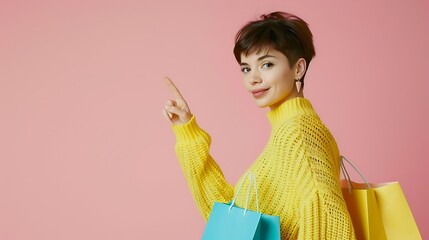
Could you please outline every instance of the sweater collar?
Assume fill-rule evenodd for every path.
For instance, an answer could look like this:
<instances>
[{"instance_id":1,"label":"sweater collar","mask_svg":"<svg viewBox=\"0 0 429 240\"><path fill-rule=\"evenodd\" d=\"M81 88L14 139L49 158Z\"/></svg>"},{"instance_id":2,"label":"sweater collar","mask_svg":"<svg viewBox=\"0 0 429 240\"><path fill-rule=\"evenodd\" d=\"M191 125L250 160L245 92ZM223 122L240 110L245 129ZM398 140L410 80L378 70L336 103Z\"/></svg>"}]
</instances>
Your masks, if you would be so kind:
<instances>
[{"instance_id":1,"label":"sweater collar","mask_svg":"<svg viewBox=\"0 0 429 240\"><path fill-rule=\"evenodd\" d=\"M279 125L287 120L293 116L305 113L314 113L313 107L308 99L300 97L295 97L297 98L290 99L282 103L278 106L276 108L269 110L271 111L266 112L266 114L272 127L273 128L275 128Z\"/></svg>"}]
</instances>

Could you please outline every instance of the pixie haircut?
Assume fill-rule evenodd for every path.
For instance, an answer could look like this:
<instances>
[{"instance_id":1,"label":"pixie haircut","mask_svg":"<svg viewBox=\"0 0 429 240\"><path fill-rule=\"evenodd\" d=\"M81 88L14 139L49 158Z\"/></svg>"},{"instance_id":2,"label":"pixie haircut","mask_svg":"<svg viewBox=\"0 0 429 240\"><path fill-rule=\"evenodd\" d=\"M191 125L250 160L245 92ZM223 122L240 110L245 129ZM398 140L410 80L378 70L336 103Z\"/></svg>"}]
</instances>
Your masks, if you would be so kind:
<instances>
[{"instance_id":1,"label":"pixie haircut","mask_svg":"<svg viewBox=\"0 0 429 240\"><path fill-rule=\"evenodd\" d=\"M313 43L313 36L306 22L300 18L292 14L283 12L273 12L273 13L261 15L260 19L248 23L239 30L235 38L235 46L233 52L238 63L241 63L241 55L244 54L246 56L253 53L260 53L260 51L269 51L270 49L274 49L284 54L287 58L291 69L300 58L304 58L307 65L306 72L310 63L310 62L315 55L315 51ZM306 71L301 79L304 80Z\"/></svg>"}]
</instances>

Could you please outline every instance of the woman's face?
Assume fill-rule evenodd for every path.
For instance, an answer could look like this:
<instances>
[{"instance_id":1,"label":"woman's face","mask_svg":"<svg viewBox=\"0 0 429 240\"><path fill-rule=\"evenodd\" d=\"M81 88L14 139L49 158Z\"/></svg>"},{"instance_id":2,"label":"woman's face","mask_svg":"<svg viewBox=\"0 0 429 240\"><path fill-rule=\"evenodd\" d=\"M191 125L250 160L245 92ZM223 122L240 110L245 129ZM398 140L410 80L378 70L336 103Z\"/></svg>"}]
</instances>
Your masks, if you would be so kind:
<instances>
[{"instance_id":1,"label":"woman's face","mask_svg":"<svg viewBox=\"0 0 429 240\"><path fill-rule=\"evenodd\" d=\"M268 51L260 51L260 53L253 53L246 56L242 53L240 66L243 73L244 83L245 87L253 97L260 108L269 107L272 109L276 107L285 101L291 99L300 95L295 87L295 79L298 79L301 73L300 66L303 60L305 66L305 60L300 58L291 69L287 57L282 53L276 50L270 50Z\"/></svg>"}]
</instances>

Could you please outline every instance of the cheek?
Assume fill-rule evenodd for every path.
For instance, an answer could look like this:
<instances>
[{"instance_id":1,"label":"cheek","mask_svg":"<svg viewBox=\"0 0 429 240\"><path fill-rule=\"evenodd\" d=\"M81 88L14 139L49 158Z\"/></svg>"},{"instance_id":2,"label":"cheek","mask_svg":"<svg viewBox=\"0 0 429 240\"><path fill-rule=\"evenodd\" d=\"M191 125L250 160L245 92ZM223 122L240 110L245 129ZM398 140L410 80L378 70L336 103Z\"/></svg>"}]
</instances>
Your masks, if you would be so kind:
<instances>
[{"instance_id":1,"label":"cheek","mask_svg":"<svg viewBox=\"0 0 429 240\"><path fill-rule=\"evenodd\" d=\"M245 77L243 77L242 81L243 87L244 85L245 90L249 90L249 85Z\"/></svg>"},{"instance_id":2,"label":"cheek","mask_svg":"<svg viewBox=\"0 0 429 240\"><path fill-rule=\"evenodd\" d=\"M279 92L283 93L285 92L289 92L292 88L293 90L294 79L294 75L292 74L288 71L279 71L272 75L270 79L272 85L273 85L277 88Z\"/></svg>"},{"instance_id":3,"label":"cheek","mask_svg":"<svg viewBox=\"0 0 429 240\"><path fill-rule=\"evenodd\" d=\"M266 78L270 83L275 85L279 87L283 87L287 85L287 82L289 82L290 75L287 72L283 71L275 71L267 73Z\"/></svg>"},{"instance_id":4,"label":"cheek","mask_svg":"<svg viewBox=\"0 0 429 240\"><path fill-rule=\"evenodd\" d=\"M295 77L293 72L291 71L284 71L283 74L282 78L283 78L284 83L288 85L293 85L294 81L295 81L294 77Z\"/></svg>"},{"instance_id":5,"label":"cheek","mask_svg":"<svg viewBox=\"0 0 429 240\"><path fill-rule=\"evenodd\" d=\"M242 81L243 85L247 87L247 83L246 78L247 77L243 76Z\"/></svg>"}]
</instances>

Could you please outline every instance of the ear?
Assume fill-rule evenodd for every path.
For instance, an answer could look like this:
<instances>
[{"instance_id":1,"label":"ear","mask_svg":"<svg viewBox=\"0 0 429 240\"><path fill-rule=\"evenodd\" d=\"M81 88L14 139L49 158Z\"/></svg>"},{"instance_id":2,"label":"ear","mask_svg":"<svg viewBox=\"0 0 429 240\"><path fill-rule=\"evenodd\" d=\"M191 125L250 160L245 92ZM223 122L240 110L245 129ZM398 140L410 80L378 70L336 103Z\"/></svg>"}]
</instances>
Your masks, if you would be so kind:
<instances>
[{"instance_id":1,"label":"ear","mask_svg":"<svg viewBox=\"0 0 429 240\"><path fill-rule=\"evenodd\" d=\"M298 59L295 65L295 79L301 79L306 71L307 64L305 59L303 58L299 58L301 59Z\"/></svg>"}]
</instances>

